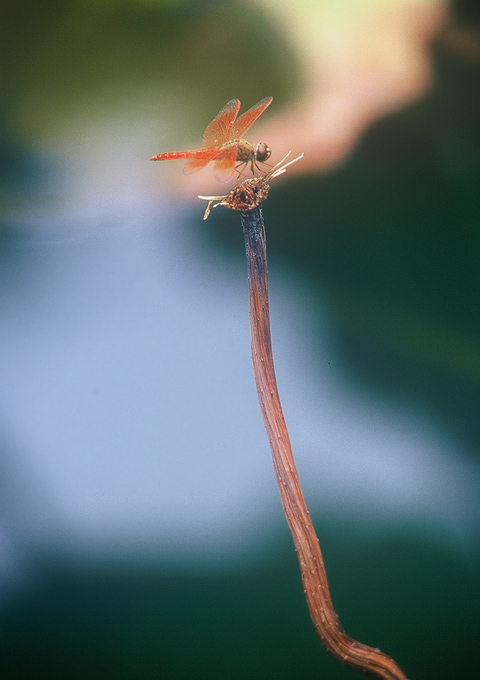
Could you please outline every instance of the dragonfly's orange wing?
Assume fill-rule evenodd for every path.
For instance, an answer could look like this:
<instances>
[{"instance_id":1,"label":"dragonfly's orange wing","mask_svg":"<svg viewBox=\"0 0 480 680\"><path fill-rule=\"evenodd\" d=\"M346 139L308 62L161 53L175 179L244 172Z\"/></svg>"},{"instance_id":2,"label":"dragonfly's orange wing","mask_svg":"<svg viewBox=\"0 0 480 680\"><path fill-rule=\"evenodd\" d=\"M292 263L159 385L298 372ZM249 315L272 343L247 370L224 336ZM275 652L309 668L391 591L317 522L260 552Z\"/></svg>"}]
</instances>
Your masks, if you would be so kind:
<instances>
[{"instance_id":1,"label":"dragonfly's orange wing","mask_svg":"<svg viewBox=\"0 0 480 680\"><path fill-rule=\"evenodd\" d=\"M230 139L232 128L240 106L240 100L230 100L221 110L210 124L206 127L203 137L203 149L199 150L195 155L186 160L183 170L184 174L189 174L200 170L219 155L219 150L222 145ZM233 161L230 161L231 151L226 154L222 154L222 158L217 161L215 171L216 176L224 181L232 176L234 171L230 171L230 164L233 169L236 158L236 153L235 151Z\"/></svg>"},{"instance_id":2,"label":"dragonfly's orange wing","mask_svg":"<svg viewBox=\"0 0 480 680\"><path fill-rule=\"evenodd\" d=\"M238 139L252 126L255 121L271 103L273 99L271 96L263 99L254 106L240 116L233 125L231 132L231 139Z\"/></svg>"},{"instance_id":3,"label":"dragonfly's orange wing","mask_svg":"<svg viewBox=\"0 0 480 680\"><path fill-rule=\"evenodd\" d=\"M240 101L235 99L228 102L221 110L210 124L206 127L203 137L203 148L219 147L230 139L232 128L240 106Z\"/></svg>"},{"instance_id":4,"label":"dragonfly's orange wing","mask_svg":"<svg viewBox=\"0 0 480 680\"><path fill-rule=\"evenodd\" d=\"M226 149L222 151L220 157L214 162L214 175L218 181L225 182L233 178L236 173L235 165L237 160L237 145L233 144Z\"/></svg>"},{"instance_id":5,"label":"dragonfly's orange wing","mask_svg":"<svg viewBox=\"0 0 480 680\"><path fill-rule=\"evenodd\" d=\"M200 170L206 166L209 162L215 159L219 152L219 148L207 148L197 151L195 156L187 159L184 165L183 172L185 175L193 173Z\"/></svg>"}]
</instances>

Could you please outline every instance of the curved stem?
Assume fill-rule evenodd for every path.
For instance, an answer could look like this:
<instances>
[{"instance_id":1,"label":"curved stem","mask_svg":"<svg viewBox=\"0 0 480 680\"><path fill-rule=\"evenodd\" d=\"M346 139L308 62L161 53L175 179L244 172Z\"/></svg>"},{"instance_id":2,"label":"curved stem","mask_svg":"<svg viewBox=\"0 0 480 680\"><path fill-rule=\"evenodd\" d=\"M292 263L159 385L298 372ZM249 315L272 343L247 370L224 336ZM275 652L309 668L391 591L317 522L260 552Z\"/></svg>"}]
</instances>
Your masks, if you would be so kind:
<instances>
[{"instance_id":1,"label":"curved stem","mask_svg":"<svg viewBox=\"0 0 480 680\"><path fill-rule=\"evenodd\" d=\"M332 603L322 556L317 537L308 512L295 465L288 432L282 410L276 383L271 341L268 293L268 280L265 232L261 207L247 212L240 211L245 241L248 271L252 358L256 383L262 414L270 443L276 477L284 510L293 538L299 562L305 595L314 626L324 645L337 659L373 677L388 680L408 680L395 661L379 650L355 641L344 632Z\"/></svg>"}]
</instances>

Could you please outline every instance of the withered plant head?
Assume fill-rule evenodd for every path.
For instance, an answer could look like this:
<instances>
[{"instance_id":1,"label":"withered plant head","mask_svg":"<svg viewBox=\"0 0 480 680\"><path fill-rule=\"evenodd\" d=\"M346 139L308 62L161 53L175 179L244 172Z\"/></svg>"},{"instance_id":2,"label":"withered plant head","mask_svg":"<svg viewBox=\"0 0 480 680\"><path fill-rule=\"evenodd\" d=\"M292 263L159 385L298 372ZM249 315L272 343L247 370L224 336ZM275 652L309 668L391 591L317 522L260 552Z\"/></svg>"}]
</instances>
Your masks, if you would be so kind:
<instances>
[{"instance_id":1,"label":"withered plant head","mask_svg":"<svg viewBox=\"0 0 480 680\"><path fill-rule=\"evenodd\" d=\"M269 183L272 179L284 173L288 166L301 159L304 155L303 153L296 158L286 163L285 162L291 152L290 152L268 172L261 176L255 176L244 180L238 183L228 194L221 196L197 196L203 200L207 200L208 204L204 214L204 221L208 218L212 207L224 206L239 211L251 211L258 207L262 202L266 200L270 188Z\"/></svg>"}]
</instances>

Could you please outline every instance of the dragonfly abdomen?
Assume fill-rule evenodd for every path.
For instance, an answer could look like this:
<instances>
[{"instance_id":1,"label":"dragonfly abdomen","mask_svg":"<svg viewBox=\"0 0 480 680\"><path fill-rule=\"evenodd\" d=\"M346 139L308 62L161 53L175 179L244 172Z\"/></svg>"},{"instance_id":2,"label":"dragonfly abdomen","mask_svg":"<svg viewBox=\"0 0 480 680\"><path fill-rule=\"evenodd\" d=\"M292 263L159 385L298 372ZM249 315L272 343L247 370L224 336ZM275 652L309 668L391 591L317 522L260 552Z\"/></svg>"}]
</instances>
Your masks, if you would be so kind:
<instances>
[{"instance_id":1,"label":"dragonfly abdomen","mask_svg":"<svg viewBox=\"0 0 480 680\"><path fill-rule=\"evenodd\" d=\"M190 151L168 152L156 155L151 158L151 160L156 160L163 161L167 160L186 159L200 159L198 160L208 159L209 160L216 156L212 153L212 149L199 149L201 150Z\"/></svg>"}]
</instances>

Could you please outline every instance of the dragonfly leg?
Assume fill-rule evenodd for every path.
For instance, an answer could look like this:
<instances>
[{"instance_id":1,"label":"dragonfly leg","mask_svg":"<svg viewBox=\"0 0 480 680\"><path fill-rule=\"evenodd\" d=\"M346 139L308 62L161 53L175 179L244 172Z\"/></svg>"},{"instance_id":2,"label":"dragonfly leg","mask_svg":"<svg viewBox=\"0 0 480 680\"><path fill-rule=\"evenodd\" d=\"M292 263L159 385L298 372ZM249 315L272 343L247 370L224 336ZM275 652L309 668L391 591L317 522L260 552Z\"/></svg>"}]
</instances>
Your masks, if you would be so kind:
<instances>
[{"instance_id":1,"label":"dragonfly leg","mask_svg":"<svg viewBox=\"0 0 480 680\"><path fill-rule=\"evenodd\" d=\"M245 170L247 166L248 161L241 161L235 166L235 170L238 172L237 181L241 178L239 177L245 176Z\"/></svg>"},{"instance_id":2,"label":"dragonfly leg","mask_svg":"<svg viewBox=\"0 0 480 680\"><path fill-rule=\"evenodd\" d=\"M250 164L250 168L252 176L260 175L261 176L266 174L264 168L260 166L259 162L254 158L249 161L241 161L235 166L235 170L238 172L237 181L239 181L241 177L245 177L248 164ZM270 168L272 168L272 165L264 161L263 160L262 165L266 165Z\"/></svg>"},{"instance_id":3,"label":"dragonfly leg","mask_svg":"<svg viewBox=\"0 0 480 680\"><path fill-rule=\"evenodd\" d=\"M264 168L260 166L258 161L254 158L252 161L252 174L255 175L255 168L261 176L267 174L264 169ZM271 164L265 161L262 161L262 166L265 165L269 167L267 168L272 168Z\"/></svg>"}]
</instances>

